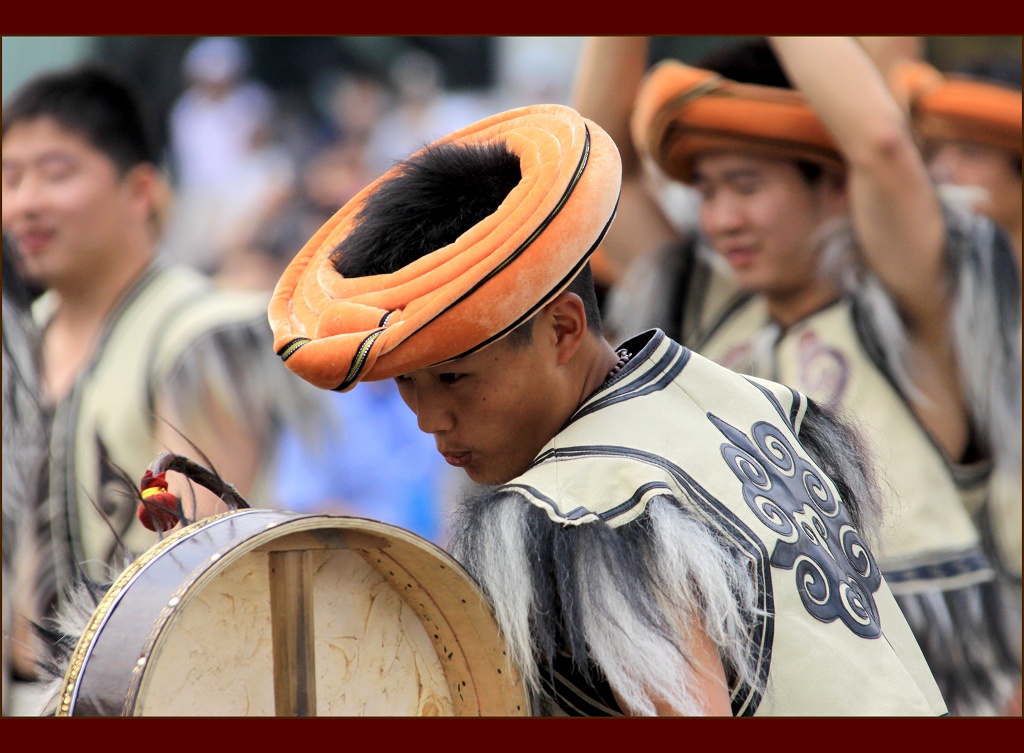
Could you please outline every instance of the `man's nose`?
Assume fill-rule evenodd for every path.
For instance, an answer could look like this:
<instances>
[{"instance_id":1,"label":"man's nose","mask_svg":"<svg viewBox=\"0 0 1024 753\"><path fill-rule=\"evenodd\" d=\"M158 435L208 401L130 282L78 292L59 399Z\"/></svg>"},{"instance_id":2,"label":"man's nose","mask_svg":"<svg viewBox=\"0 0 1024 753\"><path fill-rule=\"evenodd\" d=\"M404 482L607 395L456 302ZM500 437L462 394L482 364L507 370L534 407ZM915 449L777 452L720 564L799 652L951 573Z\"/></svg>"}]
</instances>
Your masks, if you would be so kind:
<instances>
[{"instance_id":1,"label":"man's nose","mask_svg":"<svg viewBox=\"0 0 1024 753\"><path fill-rule=\"evenodd\" d=\"M448 431L454 426L454 415L446 401L431 391L424 390L417 392L415 406L418 425L421 431L430 434Z\"/></svg>"},{"instance_id":2,"label":"man's nose","mask_svg":"<svg viewBox=\"0 0 1024 753\"><path fill-rule=\"evenodd\" d=\"M712 235L730 232L740 226L742 222L742 214L738 202L726 196L717 196L712 200L706 200L701 209L701 216L706 234Z\"/></svg>"},{"instance_id":3,"label":"man's nose","mask_svg":"<svg viewBox=\"0 0 1024 753\"><path fill-rule=\"evenodd\" d=\"M25 176L13 187L4 186L2 194L3 214L4 225L8 223L14 217L33 214L38 210L44 199L44 194L38 181L29 176Z\"/></svg>"}]
</instances>

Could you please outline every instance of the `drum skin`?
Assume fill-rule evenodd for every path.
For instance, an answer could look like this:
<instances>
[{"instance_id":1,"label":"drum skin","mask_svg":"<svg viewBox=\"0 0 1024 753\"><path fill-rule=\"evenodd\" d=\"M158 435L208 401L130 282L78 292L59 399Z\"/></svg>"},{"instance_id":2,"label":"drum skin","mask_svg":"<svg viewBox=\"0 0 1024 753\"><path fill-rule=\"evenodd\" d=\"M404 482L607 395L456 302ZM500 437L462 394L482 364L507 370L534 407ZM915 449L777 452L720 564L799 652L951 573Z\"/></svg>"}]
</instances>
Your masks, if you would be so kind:
<instances>
[{"instance_id":1,"label":"drum skin","mask_svg":"<svg viewBox=\"0 0 1024 753\"><path fill-rule=\"evenodd\" d=\"M443 550L409 531L368 519L249 508L204 519L171 534L138 557L113 584L93 614L73 654L61 690L57 716L524 716L530 713L528 695L506 657L505 646L489 603L467 572Z\"/></svg>"}]
</instances>

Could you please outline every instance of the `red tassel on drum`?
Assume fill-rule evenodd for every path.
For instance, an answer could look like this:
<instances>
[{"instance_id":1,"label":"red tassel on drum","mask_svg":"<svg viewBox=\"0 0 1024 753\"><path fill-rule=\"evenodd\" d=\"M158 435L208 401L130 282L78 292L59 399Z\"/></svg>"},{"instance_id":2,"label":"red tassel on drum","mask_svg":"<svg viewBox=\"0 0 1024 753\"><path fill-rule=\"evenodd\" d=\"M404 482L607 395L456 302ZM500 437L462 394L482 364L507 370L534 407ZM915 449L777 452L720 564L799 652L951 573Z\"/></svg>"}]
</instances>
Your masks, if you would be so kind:
<instances>
[{"instance_id":1,"label":"red tassel on drum","mask_svg":"<svg viewBox=\"0 0 1024 753\"><path fill-rule=\"evenodd\" d=\"M137 517L144 526L150 530L160 532L169 530L180 522L179 511L179 500L177 496L169 492L164 472L154 475L150 470L146 470L140 483L140 491L142 499L137 510Z\"/></svg>"}]
</instances>

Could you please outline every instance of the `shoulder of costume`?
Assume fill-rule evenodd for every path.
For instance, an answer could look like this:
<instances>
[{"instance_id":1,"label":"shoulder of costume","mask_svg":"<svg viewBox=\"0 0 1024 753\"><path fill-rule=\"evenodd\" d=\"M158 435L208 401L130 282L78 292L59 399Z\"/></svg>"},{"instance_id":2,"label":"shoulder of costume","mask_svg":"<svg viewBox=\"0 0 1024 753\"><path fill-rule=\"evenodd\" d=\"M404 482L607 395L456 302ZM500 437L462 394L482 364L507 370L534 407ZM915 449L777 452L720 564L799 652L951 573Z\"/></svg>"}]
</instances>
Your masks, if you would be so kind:
<instances>
[{"instance_id":1,"label":"shoulder of costume","mask_svg":"<svg viewBox=\"0 0 1024 753\"><path fill-rule=\"evenodd\" d=\"M210 399L218 400L218 410L227 411L261 431L267 428L266 421L293 424L302 431L325 420L328 412L323 405L330 395L303 382L282 366L272 347L273 335L267 316L269 293L219 288L208 276L189 267L171 264L159 266L149 286L162 312L162 321L153 328L153 341L148 370L151 392L167 394L181 414L203 415L211 410ZM211 390L195 390L198 384L211 385Z\"/></svg>"},{"instance_id":2,"label":"shoulder of costume","mask_svg":"<svg viewBox=\"0 0 1024 753\"><path fill-rule=\"evenodd\" d=\"M525 472L499 489L517 494L564 526L603 521L617 527L640 516L655 496L684 497L694 485L694 478L706 472L719 456L719 445L728 441L715 426L719 418L734 422L742 433L765 421L797 434L807 407L806 397L788 386L735 373L681 346L659 330L651 330L623 344L643 346L620 372L582 406L558 435L545 446ZM680 441L686 436L692 443Z\"/></svg>"},{"instance_id":3,"label":"shoulder of costume","mask_svg":"<svg viewBox=\"0 0 1024 753\"><path fill-rule=\"evenodd\" d=\"M974 425L991 451L997 465L1015 469L1019 479L1021 456L1021 280L1009 236L992 220L946 199L943 203L947 229L947 260L951 282L952 301L950 319L961 379Z\"/></svg>"},{"instance_id":4,"label":"shoulder of costume","mask_svg":"<svg viewBox=\"0 0 1024 753\"><path fill-rule=\"evenodd\" d=\"M233 330L259 332L262 340L270 337L266 311L269 295L265 293L218 288L207 276L193 269L178 265L166 265L157 269L150 285L162 303L165 319L159 333L154 368L157 374L171 369L178 360L206 343L216 341L218 333L229 333Z\"/></svg>"}]
</instances>

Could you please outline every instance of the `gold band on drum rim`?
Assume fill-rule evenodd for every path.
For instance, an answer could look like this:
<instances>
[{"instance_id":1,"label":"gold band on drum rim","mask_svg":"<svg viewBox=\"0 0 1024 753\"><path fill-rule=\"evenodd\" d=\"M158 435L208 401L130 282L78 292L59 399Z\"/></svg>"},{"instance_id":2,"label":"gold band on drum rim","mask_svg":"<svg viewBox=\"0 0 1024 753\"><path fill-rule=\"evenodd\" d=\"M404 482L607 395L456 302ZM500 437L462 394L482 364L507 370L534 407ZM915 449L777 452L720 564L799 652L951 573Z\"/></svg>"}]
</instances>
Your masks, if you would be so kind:
<instances>
[{"instance_id":1,"label":"gold band on drum rim","mask_svg":"<svg viewBox=\"0 0 1024 753\"><path fill-rule=\"evenodd\" d=\"M170 534L145 551L129 564L113 583L97 606L86 627L73 653L61 687L60 699L54 716L70 716L70 709L85 661L93 645L93 639L106 619L109 612L128 584L157 557L180 540L192 535L207 526L226 517L243 511L228 511L197 521Z\"/></svg>"}]
</instances>

